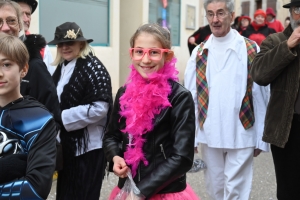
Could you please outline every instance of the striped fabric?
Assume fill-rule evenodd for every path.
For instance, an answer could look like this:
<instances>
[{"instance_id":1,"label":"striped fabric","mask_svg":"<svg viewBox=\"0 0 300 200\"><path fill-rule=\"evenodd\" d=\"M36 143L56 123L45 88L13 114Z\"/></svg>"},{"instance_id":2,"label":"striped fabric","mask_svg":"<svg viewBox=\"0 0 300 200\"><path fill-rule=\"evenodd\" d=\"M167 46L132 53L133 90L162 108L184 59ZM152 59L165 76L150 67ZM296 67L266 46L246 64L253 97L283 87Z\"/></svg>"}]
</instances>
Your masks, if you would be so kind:
<instances>
[{"instance_id":1,"label":"striped fabric","mask_svg":"<svg viewBox=\"0 0 300 200\"><path fill-rule=\"evenodd\" d=\"M203 49L205 43L201 43L198 50L196 61L196 76L197 92L197 96L199 116L198 116L200 127L203 128L203 125L207 116L208 105L209 99L209 94L207 81L206 76L206 71L208 51L207 49ZM243 126L246 130L252 127L255 121L253 108L252 91L253 81L250 75L251 64L256 55L257 50L255 42L252 41L247 38L244 38L246 43L248 58L248 64L247 62L248 67L247 88L246 93L242 101L240 110L239 115L240 120Z\"/></svg>"},{"instance_id":2,"label":"striped fabric","mask_svg":"<svg viewBox=\"0 0 300 200\"><path fill-rule=\"evenodd\" d=\"M199 54L203 51L202 50L204 45L203 41L200 45L197 55L196 70L196 83L197 91L198 111L199 115L198 117L199 123L201 128L202 128L205 121L207 115L208 103L209 99L208 98L208 94L209 94L207 81L206 76L206 72L207 60L208 50L204 48L202 55Z\"/></svg>"}]
</instances>

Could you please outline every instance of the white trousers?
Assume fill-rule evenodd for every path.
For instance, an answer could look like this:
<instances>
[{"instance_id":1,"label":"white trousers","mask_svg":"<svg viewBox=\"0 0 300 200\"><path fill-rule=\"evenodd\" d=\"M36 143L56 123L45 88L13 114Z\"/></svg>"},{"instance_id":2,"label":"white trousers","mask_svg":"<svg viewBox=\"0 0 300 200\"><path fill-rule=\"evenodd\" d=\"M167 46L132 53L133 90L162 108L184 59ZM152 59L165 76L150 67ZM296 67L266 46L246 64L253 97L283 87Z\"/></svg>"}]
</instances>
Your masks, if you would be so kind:
<instances>
[{"instance_id":1,"label":"white trousers","mask_svg":"<svg viewBox=\"0 0 300 200\"><path fill-rule=\"evenodd\" d=\"M253 157L254 147L249 148L237 149L209 148L206 144L201 144L201 148L202 158L206 164L207 168L204 172L205 176L206 188L208 193L213 200L248 200L250 195L252 183L253 171Z\"/></svg>"}]
</instances>

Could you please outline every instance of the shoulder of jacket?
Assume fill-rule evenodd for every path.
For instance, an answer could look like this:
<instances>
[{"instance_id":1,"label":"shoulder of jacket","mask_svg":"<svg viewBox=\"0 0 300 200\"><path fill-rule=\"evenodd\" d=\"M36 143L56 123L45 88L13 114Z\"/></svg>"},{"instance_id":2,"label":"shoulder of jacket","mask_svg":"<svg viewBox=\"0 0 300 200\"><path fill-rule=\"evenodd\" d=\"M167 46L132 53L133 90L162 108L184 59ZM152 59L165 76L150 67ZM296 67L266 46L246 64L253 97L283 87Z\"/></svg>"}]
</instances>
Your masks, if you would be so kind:
<instances>
[{"instance_id":1,"label":"shoulder of jacket","mask_svg":"<svg viewBox=\"0 0 300 200\"><path fill-rule=\"evenodd\" d=\"M271 34L266 38L266 42L267 41L273 45L273 47L285 40L289 39L288 38L284 33L285 32L281 32L277 33Z\"/></svg>"},{"instance_id":2,"label":"shoulder of jacket","mask_svg":"<svg viewBox=\"0 0 300 200\"><path fill-rule=\"evenodd\" d=\"M172 91L170 95L169 96L170 99L173 99L181 95L186 93L190 93L190 91L183 86L183 85L176 81L171 80L171 81L168 82L171 84Z\"/></svg>"},{"instance_id":3,"label":"shoulder of jacket","mask_svg":"<svg viewBox=\"0 0 300 200\"><path fill-rule=\"evenodd\" d=\"M26 107L18 109L13 110L9 110L3 111L2 116L4 117L9 115L13 124L13 128L5 127L5 129L19 136L24 138L28 136L26 135L31 135L40 132L49 122L54 117L47 110L41 107L37 106L32 106L34 107ZM26 117L25 115L24 113L26 113ZM3 120L2 118L1 121Z\"/></svg>"}]
</instances>

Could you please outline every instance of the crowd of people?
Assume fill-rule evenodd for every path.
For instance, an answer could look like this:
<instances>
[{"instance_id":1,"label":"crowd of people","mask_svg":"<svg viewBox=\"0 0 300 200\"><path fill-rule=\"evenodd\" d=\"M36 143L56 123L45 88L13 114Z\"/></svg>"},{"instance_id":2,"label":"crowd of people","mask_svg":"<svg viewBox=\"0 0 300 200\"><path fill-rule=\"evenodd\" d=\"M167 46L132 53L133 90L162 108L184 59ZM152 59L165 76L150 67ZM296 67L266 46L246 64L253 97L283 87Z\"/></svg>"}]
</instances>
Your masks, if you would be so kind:
<instances>
[{"instance_id":1,"label":"crowd of people","mask_svg":"<svg viewBox=\"0 0 300 200\"><path fill-rule=\"evenodd\" d=\"M204 171L206 191L213 200L250 199L253 172L253 160L263 152L272 151L277 185L277 196L279 200L300 198L298 187L300 160L299 142L300 123L299 60L300 46L300 0L293 0L282 7L289 9L290 15L284 28L272 8L255 10L253 21L248 15L235 17L233 0L204 0L203 5L205 9L208 25L199 28L188 40L190 55L184 75L184 86L178 82L177 60L171 47L171 35L169 30L158 24L150 23L139 26L129 41L130 71L127 80L113 99L110 73L95 54L90 44L93 40L85 37L80 26L74 22L61 23L53 32L54 39L47 43L42 35L29 33L31 16L39 3L35 0L0 0L0 170L0 199L46 199L50 191L54 170L58 171L56 200L98 200L106 168L119 177L118 183L109 196L109 200L165 200L201 200L187 182L186 175L194 164L194 156L200 143L201 156L207 167ZM56 59L52 58L48 45L56 45ZM62 151L58 151L58 146L62 146Z\"/></svg>"}]
</instances>

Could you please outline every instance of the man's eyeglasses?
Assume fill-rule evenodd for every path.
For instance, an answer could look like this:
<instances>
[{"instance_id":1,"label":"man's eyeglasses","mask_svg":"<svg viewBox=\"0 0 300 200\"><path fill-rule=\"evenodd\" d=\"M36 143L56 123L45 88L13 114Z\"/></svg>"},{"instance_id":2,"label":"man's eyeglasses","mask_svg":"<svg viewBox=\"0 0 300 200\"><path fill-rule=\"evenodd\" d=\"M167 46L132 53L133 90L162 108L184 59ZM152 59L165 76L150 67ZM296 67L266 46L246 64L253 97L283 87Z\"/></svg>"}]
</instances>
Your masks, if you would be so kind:
<instances>
[{"instance_id":1,"label":"man's eyeglasses","mask_svg":"<svg viewBox=\"0 0 300 200\"><path fill-rule=\"evenodd\" d=\"M5 19L0 18L0 28L3 26L4 22L5 21L8 26L13 27L17 26L19 23L17 19L18 18L10 17L8 18L4 20Z\"/></svg>"},{"instance_id":2,"label":"man's eyeglasses","mask_svg":"<svg viewBox=\"0 0 300 200\"><path fill-rule=\"evenodd\" d=\"M215 14L211 12L209 12L206 14L206 18L209 20L212 20L214 17L215 15L217 18L218 19L222 19L226 17L229 13L227 12L221 11L219 12L218 12Z\"/></svg>"},{"instance_id":3,"label":"man's eyeglasses","mask_svg":"<svg viewBox=\"0 0 300 200\"><path fill-rule=\"evenodd\" d=\"M299 15L300 13L300 7L293 7L292 9L295 14Z\"/></svg>"},{"instance_id":4,"label":"man's eyeglasses","mask_svg":"<svg viewBox=\"0 0 300 200\"><path fill-rule=\"evenodd\" d=\"M170 52L171 51L170 49L152 48L130 48L129 50L132 60L142 60L142 59L146 53L148 54L148 58L151 60L156 61L161 60L162 56L162 54L166 52Z\"/></svg>"},{"instance_id":5,"label":"man's eyeglasses","mask_svg":"<svg viewBox=\"0 0 300 200\"><path fill-rule=\"evenodd\" d=\"M63 47L64 45L69 46L71 46L75 44L75 41L70 41L66 42L62 42L57 44L57 47Z\"/></svg>"}]
</instances>

